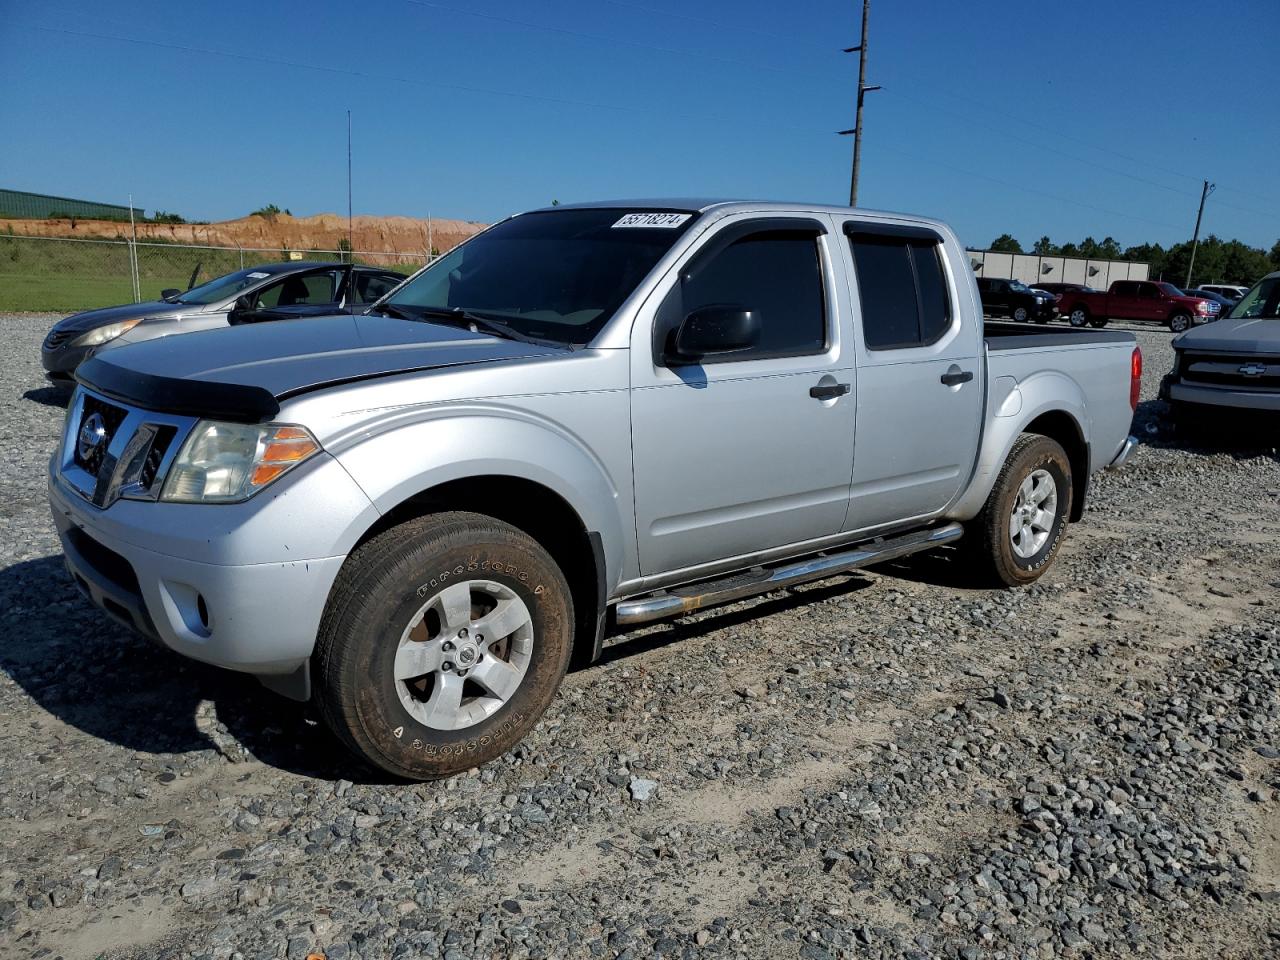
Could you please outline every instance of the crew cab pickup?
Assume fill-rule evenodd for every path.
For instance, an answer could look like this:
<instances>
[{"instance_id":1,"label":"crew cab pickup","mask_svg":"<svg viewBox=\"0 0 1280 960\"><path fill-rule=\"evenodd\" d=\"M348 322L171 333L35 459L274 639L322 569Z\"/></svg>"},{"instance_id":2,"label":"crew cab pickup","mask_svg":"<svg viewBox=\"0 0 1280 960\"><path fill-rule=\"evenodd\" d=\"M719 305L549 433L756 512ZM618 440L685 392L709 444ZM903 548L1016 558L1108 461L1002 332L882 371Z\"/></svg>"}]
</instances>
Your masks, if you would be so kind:
<instances>
[{"instance_id":1,"label":"crew cab pickup","mask_svg":"<svg viewBox=\"0 0 1280 960\"><path fill-rule=\"evenodd\" d=\"M1181 333L1192 326L1216 319L1220 309L1218 305L1207 299L1188 295L1172 285L1161 281L1114 281L1106 292L1065 291L1059 297L1058 308L1073 327L1104 327L1110 319L1156 322L1168 326L1174 333Z\"/></svg>"},{"instance_id":2,"label":"crew cab pickup","mask_svg":"<svg viewBox=\"0 0 1280 960\"><path fill-rule=\"evenodd\" d=\"M607 628L674 616L958 541L994 585L1031 584L1055 560L1068 522L1080 519L1091 473L1127 458L1142 361L1130 334L992 324L984 331L980 300L963 246L940 221L828 206L676 200L564 206L509 217L441 258L363 314L237 327L138 344L92 358L78 369L64 440L50 463L49 497L70 572L96 605L182 655L257 675L272 689L313 702L343 742L370 763L401 777L432 778L463 770L512 749L548 707L571 658L597 658Z\"/></svg>"}]
</instances>

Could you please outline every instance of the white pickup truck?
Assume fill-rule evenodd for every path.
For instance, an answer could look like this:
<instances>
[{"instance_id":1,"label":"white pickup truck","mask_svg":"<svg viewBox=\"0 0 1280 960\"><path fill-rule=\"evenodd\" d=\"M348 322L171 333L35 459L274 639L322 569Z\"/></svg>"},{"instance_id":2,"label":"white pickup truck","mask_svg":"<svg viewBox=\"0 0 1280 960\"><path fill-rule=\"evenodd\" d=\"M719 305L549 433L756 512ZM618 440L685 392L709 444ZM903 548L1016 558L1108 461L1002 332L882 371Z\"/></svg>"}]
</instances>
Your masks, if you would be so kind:
<instances>
[{"instance_id":1,"label":"white pickup truck","mask_svg":"<svg viewBox=\"0 0 1280 960\"><path fill-rule=\"evenodd\" d=\"M665 200L554 207L508 218L432 264L364 314L239 327L130 345L81 365L63 442L51 461L48 493L70 571L88 596L110 614L183 655L258 675L272 689L313 701L342 741L375 766L412 779L448 775L510 750L548 708L572 655L587 662L599 654L607 623L634 624L784 587L959 540L998 586L1032 583L1054 559L1068 522L1080 518L1092 472L1125 460L1142 359L1128 333L987 325L963 247L945 224L916 217L802 204Z\"/></svg>"}]
</instances>

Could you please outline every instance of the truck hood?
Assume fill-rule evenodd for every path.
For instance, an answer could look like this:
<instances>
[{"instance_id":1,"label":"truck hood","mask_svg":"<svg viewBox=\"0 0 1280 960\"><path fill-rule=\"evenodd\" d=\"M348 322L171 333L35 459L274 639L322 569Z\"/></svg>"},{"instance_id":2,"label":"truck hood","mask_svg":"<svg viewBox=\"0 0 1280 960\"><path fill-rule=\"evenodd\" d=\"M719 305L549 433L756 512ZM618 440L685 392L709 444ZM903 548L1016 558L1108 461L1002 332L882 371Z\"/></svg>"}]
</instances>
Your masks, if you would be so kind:
<instances>
[{"instance_id":1,"label":"truck hood","mask_svg":"<svg viewBox=\"0 0 1280 960\"><path fill-rule=\"evenodd\" d=\"M108 307L78 313L65 318L56 323L53 329L61 332L84 333L116 322L138 318L149 319L161 317L172 317L184 312L189 313L193 312L192 307L159 301L148 302Z\"/></svg>"},{"instance_id":2,"label":"truck hood","mask_svg":"<svg viewBox=\"0 0 1280 960\"><path fill-rule=\"evenodd\" d=\"M400 320L377 315L336 315L278 323L254 324L156 339L126 346L89 359L77 369L76 378L85 385L123 401L159 411L228 419L259 420L275 416L281 399L335 384L445 367L568 353L568 349L522 343L440 324Z\"/></svg>"},{"instance_id":3,"label":"truck hood","mask_svg":"<svg viewBox=\"0 0 1280 960\"><path fill-rule=\"evenodd\" d=\"M1180 336L1173 343L1175 349L1190 349L1238 353L1251 353L1280 354L1280 318L1238 318L1219 320L1213 323L1191 329Z\"/></svg>"}]
</instances>

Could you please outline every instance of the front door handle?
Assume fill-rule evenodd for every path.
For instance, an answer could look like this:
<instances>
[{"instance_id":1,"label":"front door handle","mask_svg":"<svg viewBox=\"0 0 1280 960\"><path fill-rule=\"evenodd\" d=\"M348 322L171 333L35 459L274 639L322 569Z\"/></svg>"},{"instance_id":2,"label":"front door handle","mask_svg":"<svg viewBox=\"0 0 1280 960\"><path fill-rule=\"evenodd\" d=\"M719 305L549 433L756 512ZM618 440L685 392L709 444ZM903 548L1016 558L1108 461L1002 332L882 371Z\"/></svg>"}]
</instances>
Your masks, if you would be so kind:
<instances>
[{"instance_id":1,"label":"front door handle","mask_svg":"<svg viewBox=\"0 0 1280 960\"><path fill-rule=\"evenodd\" d=\"M964 371L960 369L958 365L953 364L948 369L940 378L941 383L947 386L953 386L973 380L974 376L973 371Z\"/></svg>"},{"instance_id":2,"label":"front door handle","mask_svg":"<svg viewBox=\"0 0 1280 960\"><path fill-rule=\"evenodd\" d=\"M851 389L850 383L826 383L816 385L810 388L809 395L813 398L821 400L827 400L834 399L849 393Z\"/></svg>"}]
</instances>

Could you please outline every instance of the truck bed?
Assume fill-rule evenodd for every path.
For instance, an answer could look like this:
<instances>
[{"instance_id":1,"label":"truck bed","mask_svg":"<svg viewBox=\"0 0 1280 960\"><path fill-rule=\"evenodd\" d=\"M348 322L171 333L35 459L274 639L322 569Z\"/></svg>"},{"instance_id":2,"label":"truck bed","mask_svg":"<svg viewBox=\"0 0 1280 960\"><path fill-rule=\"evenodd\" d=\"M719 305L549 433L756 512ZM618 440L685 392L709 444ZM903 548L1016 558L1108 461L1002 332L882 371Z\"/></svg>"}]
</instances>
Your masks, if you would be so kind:
<instances>
[{"instance_id":1,"label":"truck bed","mask_svg":"<svg viewBox=\"0 0 1280 960\"><path fill-rule=\"evenodd\" d=\"M1026 324L988 321L984 325L984 335L989 351L1043 347L1053 348L1078 344L1129 343L1137 342L1132 334L1120 331L1111 331L1096 329L1079 329L1067 326L1044 326L1029 329Z\"/></svg>"}]
</instances>

